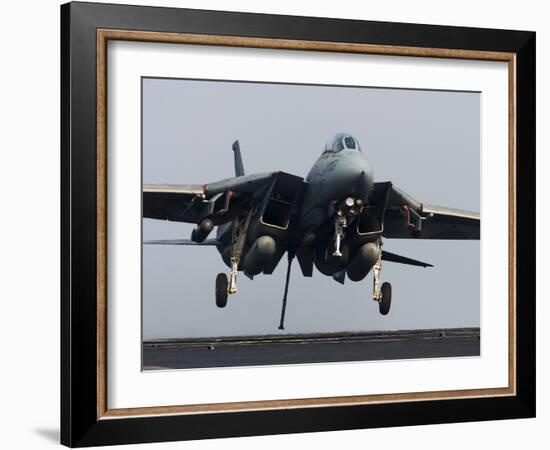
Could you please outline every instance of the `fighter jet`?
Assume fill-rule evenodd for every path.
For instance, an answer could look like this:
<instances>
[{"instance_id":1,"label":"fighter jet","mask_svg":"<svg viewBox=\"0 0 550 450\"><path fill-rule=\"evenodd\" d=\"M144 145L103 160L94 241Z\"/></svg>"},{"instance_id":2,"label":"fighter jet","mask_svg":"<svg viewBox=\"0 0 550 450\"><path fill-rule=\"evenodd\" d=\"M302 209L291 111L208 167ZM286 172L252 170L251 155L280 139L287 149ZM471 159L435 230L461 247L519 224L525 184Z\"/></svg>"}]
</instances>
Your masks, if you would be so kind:
<instances>
[{"instance_id":1,"label":"fighter jet","mask_svg":"<svg viewBox=\"0 0 550 450\"><path fill-rule=\"evenodd\" d=\"M354 282L362 281L372 270L374 277L372 299L379 304L379 312L385 316L390 310L392 294L391 284L381 280L382 261L432 268L431 264L382 250L383 238L428 239L480 239L480 215L475 213L423 204L388 181L375 182L372 167L355 138L350 134L338 133L330 140L305 179L282 171L246 175L238 140L233 143L235 177L205 184L183 185L143 185L143 217L196 224L189 239L144 241L145 244L190 245L215 246L230 271L218 274L215 283L215 303L220 308L227 306L228 296L237 294L237 277L239 272L252 279L260 274L271 275L286 252L288 262L279 329L283 329L291 267L294 257L298 260L303 276L312 277L314 267L321 273L344 285L346 278ZM216 226L216 238L208 238Z\"/></svg>"}]
</instances>

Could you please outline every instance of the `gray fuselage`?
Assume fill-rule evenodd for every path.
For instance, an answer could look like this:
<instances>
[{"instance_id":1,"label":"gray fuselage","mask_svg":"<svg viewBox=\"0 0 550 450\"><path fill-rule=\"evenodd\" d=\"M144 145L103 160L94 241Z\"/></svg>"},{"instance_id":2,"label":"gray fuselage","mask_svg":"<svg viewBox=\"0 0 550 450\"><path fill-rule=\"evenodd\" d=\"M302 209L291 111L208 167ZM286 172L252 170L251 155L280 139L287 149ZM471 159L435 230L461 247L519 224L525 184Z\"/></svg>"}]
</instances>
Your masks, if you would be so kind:
<instances>
[{"instance_id":1,"label":"gray fuselage","mask_svg":"<svg viewBox=\"0 0 550 450\"><path fill-rule=\"evenodd\" d=\"M330 140L322 154L314 164L305 180L303 196L297 217L285 226L276 226L266 218L266 210L261 211L253 220L248 231L243 268L245 272L254 275L259 272L272 273L283 253L289 249L295 252L300 248L308 247L319 271L327 275L331 275L347 266L357 253L358 275L352 274L352 278L362 279L371 268L378 254L377 235L358 232L357 217L363 206L367 204L369 195L373 188L373 171L367 159L361 150L357 141L351 135L340 133ZM230 258L232 253L231 234L233 223L227 223L218 228L218 240L224 243L218 247L226 264L230 267ZM341 231L343 257L337 258L333 257L337 217L344 219L344 227L354 224L345 234ZM363 248L363 253L358 253Z\"/></svg>"},{"instance_id":2,"label":"gray fuselage","mask_svg":"<svg viewBox=\"0 0 550 450\"><path fill-rule=\"evenodd\" d=\"M372 169L367 159L358 147L354 149L344 148L338 151L325 150L313 166L306 178L307 186L302 206L300 222L302 229L306 229L319 226L327 220L330 213L330 207L331 203L344 201L348 197L361 200L366 204L368 197L373 185L373 174Z\"/></svg>"}]
</instances>

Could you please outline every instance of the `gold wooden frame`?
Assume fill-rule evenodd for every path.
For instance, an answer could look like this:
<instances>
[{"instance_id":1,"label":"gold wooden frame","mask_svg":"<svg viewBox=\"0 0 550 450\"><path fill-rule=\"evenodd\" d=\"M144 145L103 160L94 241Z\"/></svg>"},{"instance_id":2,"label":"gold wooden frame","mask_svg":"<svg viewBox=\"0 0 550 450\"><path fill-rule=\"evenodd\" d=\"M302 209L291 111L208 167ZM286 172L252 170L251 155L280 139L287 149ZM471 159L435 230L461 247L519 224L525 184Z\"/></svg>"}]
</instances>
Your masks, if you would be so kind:
<instances>
[{"instance_id":1,"label":"gold wooden frame","mask_svg":"<svg viewBox=\"0 0 550 450\"><path fill-rule=\"evenodd\" d=\"M516 170L516 57L515 53L396 46L255 38L228 36L167 33L106 29L97 29L97 36L97 339L97 420L133 416L209 413L330 406L336 406L413 401L508 396L516 396L516 188L515 184ZM137 408L109 409L107 403L107 295L106 291L107 269L107 221L106 217L107 193L106 185L107 179L107 40L115 40L260 48L374 54L402 56L501 61L508 63L509 83L509 165L508 184L509 222L508 226L509 266L508 306L509 310L508 375L508 387L495 388L348 396L220 403L193 405L154 406Z\"/></svg>"}]
</instances>

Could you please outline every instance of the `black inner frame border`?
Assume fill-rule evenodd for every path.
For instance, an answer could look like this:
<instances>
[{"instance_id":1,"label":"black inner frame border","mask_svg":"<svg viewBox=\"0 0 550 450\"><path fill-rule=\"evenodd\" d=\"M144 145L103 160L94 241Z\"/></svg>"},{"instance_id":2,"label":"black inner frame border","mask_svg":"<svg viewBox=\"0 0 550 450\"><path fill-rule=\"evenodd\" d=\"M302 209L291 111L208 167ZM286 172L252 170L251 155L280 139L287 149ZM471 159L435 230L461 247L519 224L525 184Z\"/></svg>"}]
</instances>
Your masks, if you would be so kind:
<instances>
[{"instance_id":1,"label":"black inner frame border","mask_svg":"<svg viewBox=\"0 0 550 450\"><path fill-rule=\"evenodd\" d=\"M61 7L61 354L61 443L71 446L82 446L302 432L530 417L535 414L535 237L535 33L531 32L317 18L84 3L72 3ZM100 28L307 40L505 52L516 53L516 200L517 272L516 293L520 293L516 307L517 347L516 396L393 403L203 414L124 418L113 420L98 419L96 415L97 398L96 297L96 185L95 158L96 82L95 78L96 32Z\"/></svg>"}]
</instances>

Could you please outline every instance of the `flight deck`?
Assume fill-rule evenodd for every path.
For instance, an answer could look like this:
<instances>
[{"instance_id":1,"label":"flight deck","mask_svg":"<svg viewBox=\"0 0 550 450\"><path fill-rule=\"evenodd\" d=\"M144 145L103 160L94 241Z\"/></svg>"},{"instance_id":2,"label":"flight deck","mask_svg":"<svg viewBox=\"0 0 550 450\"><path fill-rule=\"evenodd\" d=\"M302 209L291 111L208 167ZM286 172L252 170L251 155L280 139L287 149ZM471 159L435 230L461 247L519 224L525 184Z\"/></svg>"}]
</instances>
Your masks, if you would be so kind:
<instances>
[{"instance_id":1,"label":"flight deck","mask_svg":"<svg viewBox=\"0 0 550 450\"><path fill-rule=\"evenodd\" d=\"M345 333L303 334L227 337L199 339L167 339L144 341L143 346L143 370L156 370L271 365L338 362L388 360L453 357L471 357L480 356L480 328L453 328L440 329Z\"/></svg>"}]
</instances>

